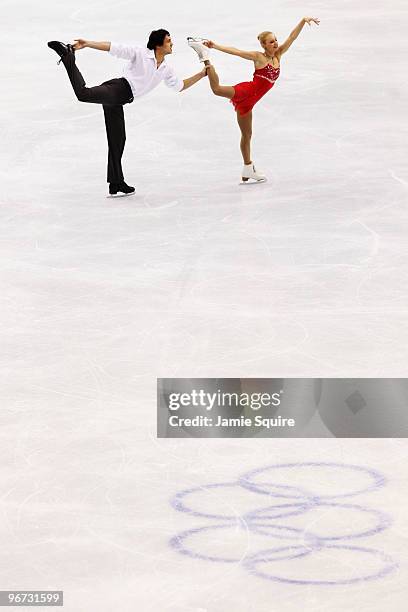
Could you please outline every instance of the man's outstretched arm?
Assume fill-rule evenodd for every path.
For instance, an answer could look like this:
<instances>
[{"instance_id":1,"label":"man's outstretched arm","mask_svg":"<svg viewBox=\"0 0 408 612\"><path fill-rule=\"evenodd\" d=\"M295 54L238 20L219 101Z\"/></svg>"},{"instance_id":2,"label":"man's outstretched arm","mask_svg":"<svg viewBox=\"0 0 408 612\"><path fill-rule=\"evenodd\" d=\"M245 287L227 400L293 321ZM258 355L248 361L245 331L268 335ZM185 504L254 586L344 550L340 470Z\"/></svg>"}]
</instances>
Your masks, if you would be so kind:
<instances>
[{"instance_id":1,"label":"man's outstretched arm","mask_svg":"<svg viewBox=\"0 0 408 612\"><path fill-rule=\"evenodd\" d=\"M79 50L85 48L92 48L97 50L106 51L110 51L111 46L111 42L106 41L100 42L90 41L82 39L75 39L74 42L75 43L73 46L75 50Z\"/></svg>"},{"instance_id":2,"label":"man's outstretched arm","mask_svg":"<svg viewBox=\"0 0 408 612\"><path fill-rule=\"evenodd\" d=\"M179 91L183 91L187 89L196 83L207 75L206 69L204 68L203 70L196 74L190 77L183 80L183 88Z\"/></svg>"},{"instance_id":3,"label":"man's outstretched arm","mask_svg":"<svg viewBox=\"0 0 408 612\"><path fill-rule=\"evenodd\" d=\"M75 39L73 46L75 50L86 48L90 48L108 52L112 55L121 59L130 60L134 60L138 51L138 47L134 45L122 44L109 41L91 41L83 39Z\"/></svg>"}]
</instances>

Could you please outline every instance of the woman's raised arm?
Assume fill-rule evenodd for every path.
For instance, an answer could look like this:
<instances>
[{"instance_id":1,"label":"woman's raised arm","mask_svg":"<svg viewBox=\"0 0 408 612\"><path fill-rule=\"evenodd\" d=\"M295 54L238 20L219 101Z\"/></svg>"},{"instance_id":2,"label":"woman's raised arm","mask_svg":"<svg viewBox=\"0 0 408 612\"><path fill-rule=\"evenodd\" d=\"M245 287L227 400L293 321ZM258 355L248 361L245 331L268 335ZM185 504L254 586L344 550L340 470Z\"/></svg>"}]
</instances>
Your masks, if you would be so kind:
<instances>
[{"instance_id":1,"label":"woman's raised arm","mask_svg":"<svg viewBox=\"0 0 408 612\"><path fill-rule=\"evenodd\" d=\"M310 26L313 22L314 23L319 26L320 20L313 17L304 17L290 34L289 36L283 44L279 46L278 50L278 54L281 55L287 51L299 35L303 28L306 23Z\"/></svg>"}]
</instances>

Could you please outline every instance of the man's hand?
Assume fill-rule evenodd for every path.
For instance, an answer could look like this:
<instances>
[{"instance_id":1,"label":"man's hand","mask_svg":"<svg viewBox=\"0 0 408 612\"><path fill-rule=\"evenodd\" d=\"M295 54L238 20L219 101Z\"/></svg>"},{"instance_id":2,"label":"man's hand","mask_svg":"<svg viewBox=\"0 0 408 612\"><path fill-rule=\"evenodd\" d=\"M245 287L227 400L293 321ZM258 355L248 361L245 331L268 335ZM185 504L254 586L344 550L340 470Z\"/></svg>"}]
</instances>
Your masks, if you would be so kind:
<instances>
[{"instance_id":1,"label":"man's hand","mask_svg":"<svg viewBox=\"0 0 408 612\"><path fill-rule=\"evenodd\" d=\"M73 47L76 51L84 48L87 47L87 41L83 39L74 39L74 43Z\"/></svg>"}]
</instances>

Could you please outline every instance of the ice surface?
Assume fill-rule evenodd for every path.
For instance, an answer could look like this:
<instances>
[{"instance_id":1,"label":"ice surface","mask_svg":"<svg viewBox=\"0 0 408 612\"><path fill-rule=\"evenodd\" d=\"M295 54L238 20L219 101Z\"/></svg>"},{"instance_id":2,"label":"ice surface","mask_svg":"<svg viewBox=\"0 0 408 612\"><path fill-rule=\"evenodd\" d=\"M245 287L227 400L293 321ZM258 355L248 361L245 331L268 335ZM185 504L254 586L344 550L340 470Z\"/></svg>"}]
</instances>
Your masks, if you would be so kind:
<instances>
[{"instance_id":1,"label":"ice surface","mask_svg":"<svg viewBox=\"0 0 408 612\"><path fill-rule=\"evenodd\" d=\"M155 377L407 376L407 235L406 98L407 7L402 0L392 2L336 0L303 6L293 1L262 3L252 10L243 0L197 4L181 0L170 2L39 2L2 0L1 127L2 409L1 413L2 521L1 575L3 588L64 588L67 612L253 612L365 609L375 612L404 609L406 599L407 497L407 442L395 440L254 440L158 441L155 437ZM272 463L323 461L364 465L386 474L387 486L356 501L391 516L390 527L360 544L381 550L399 562L399 569L382 579L352 586L283 585L248 574L239 563L222 566L178 554L168 543L177 533L201 525L170 506L170 498L187 487L234 480L240 473ZM101 108L76 102L64 71L45 41L81 37L97 40L144 41L151 28L167 27L176 43L170 61L181 77L191 76L199 66L184 37L196 34L246 49L256 49L258 31L273 29L282 41L306 11L321 18L321 27L304 30L283 61L278 85L254 109L253 160L269 177L267 184L240 187L239 135L230 103L211 95L206 81L177 96L163 86L127 107L126 179L137 186L137 196L117 201L105 199L106 142ZM122 62L87 48L76 56L89 86L121 74ZM252 64L214 51L212 58L225 85L251 78ZM340 513L333 521L334 532L344 524ZM230 505L240 505L232 490Z\"/></svg>"}]
</instances>

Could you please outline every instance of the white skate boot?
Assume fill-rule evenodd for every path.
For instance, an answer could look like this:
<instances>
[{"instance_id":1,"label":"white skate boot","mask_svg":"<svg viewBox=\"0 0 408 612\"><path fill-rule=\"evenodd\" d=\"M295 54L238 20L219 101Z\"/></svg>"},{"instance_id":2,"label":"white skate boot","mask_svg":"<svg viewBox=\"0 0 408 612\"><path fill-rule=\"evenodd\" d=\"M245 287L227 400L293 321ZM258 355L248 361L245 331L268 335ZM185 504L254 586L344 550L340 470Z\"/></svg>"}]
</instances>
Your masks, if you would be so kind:
<instances>
[{"instance_id":1,"label":"white skate boot","mask_svg":"<svg viewBox=\"0 0 408 612\"><path fill-rule=\"evenodd\" d=\"M260 182L264 182L267 180L265 175L257 171L253 163L243 165L242 176L242 180L241 184L250 184L254 182L258 183Z\"/></svg>"},{"instance_id":2,"label":"white skate boot","mask_svg":"<svg viewBox=\"0 0 408 612\"><path fill-rule=\"evenodd\" d=\"M187 40L188 44L191 48L195 50L199 57L200 62L203 62L209 59L209 48L203 44L206 39L201 38L197 37L188 37Z\"/></svg>"}]
</instances>

